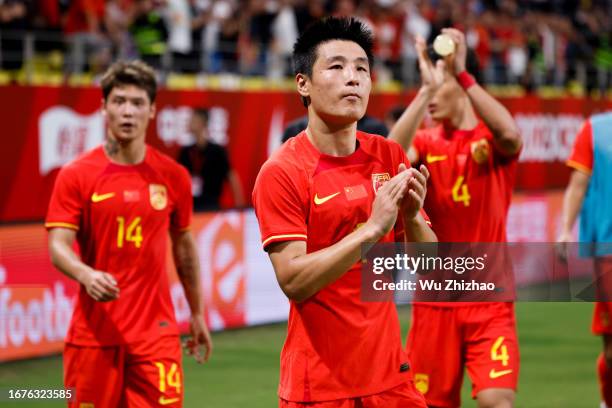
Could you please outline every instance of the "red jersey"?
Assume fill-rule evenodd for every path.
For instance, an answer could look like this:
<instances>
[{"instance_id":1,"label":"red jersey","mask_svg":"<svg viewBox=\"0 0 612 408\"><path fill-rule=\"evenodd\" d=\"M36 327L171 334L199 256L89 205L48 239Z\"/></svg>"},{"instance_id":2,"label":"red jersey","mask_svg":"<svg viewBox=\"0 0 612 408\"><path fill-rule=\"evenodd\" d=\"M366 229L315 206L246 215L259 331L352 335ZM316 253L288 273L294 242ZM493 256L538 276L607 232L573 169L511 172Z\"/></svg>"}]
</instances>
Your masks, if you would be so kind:
<instances>
[{"instance_id":1,"label":"red jersey","mask_svg":"<svg viewBox=\"0 0 612 408\"><path fill-rule=\"evenodd\" d=\"M178 335L170 294L166 266L166 259L169 229L180 230L189 229L192 213L191 184L187 171L170 158L147 146L145 160L138 165L123 165L112 163L107 157L102 147L98 147L61 169L54 187L45 224L48 229L58 227L75 229L83 262L95 269L113 274L120 290L119 298L109 302L97 302L87 294L85 288L81 285L66 342L79 345L100 346L124 344L155 336Z\"/></svg>"},{"instance_id":2,"label":"red jersey","mask_svg":"<svg viewBox=\"0 0 612 408\"><path fill-rule=\"evenodd\" d=\"M430 172L427 194L424 206L431 219L432 226L440 242L487 243L506 242L506 222L519 154L507 156L497 152L492 141L493 135L482 121L472 131L456 130L448 135L442 126L418 131L412 145L418 151L419 162L425 164ZM502 247L481 245L474 248L482 253L477 256L488 254L486 271L472 277L482 282L492 282L503 291L488 299L512 300L514 295L514 284L511 265ZM419 295L415 295L415 303L424 303L440 307L470 306L469 300L483 300L488 298L477 292L462 292L454 299L465 301L445 302L441 301L433 303L417 302ZM452 292L444 292L443 300L459 294Z\"/></svg>"},{"instance_id":3,"label":"red jersey","mask_svg":"<svg viewBox=\"0 0 612 408\"><path fill-rule=\"evenodd\" d=\"M66 14L66 19L64 25L64 33L69 34L87 32L91 29L89 22L91 18L95 18L98 24L97 29L101 29L105 15L106 4L104 0L76 0L71 2L70 6Z\"/></svg>"},{"instance_id":4,"label":"red jersey","mask_svg":"<svg viewBox=\"0 0 612 408\"><path fill-rule=\"evenodd\" d=\"M588 175L592 174L593 164L593 138L591 121L587 119L576 137L573 148L569 158L566 163L567 165Z\"/></svg>"},{"instance_id":5,"label":"red jersey","mask_svg":"<svg viewBox=\"0 0 612 408\"><path fill-rule=\"evenodd\" d=\"M284 400L298 402L320 401L349 398L377 393L390 389L408 380L410 375L406 368L407 357L401 346L400 329L395 305L391 302L364 302L360 301L361 273L360 263L356 263L340 278L303 302L291 301L287 336L281 355L279 395ZM368 220L376 190L382 183L395 175L400 163L407 163L406 156L400 146L379 136L357 132L358 147L353 154L343 157L335 157L320 153L303 132L289 140L262 165L253 190L253 201L258 219L264 248L275 242L302 240L307 242L307 254L331 246L356 229ZM394 242L394 235L391 231L380 242Z\"/></svg>"},{"instance_id":6,"label":"red jersey","mask_svg":"<svg viewBox=\"0 0 612 408\"><path fill-rule=\"evenodd\" d=\"M493 136L484 123L480 122L472 131L458 130L448 135L442 126L417 131L413 145L418 153L419 161L427 166L431 174L424 206L440 242L506 242L506 220L512 193L519 154L507 156L497 152L492 141Z\"/></svg>"}]
</instances>

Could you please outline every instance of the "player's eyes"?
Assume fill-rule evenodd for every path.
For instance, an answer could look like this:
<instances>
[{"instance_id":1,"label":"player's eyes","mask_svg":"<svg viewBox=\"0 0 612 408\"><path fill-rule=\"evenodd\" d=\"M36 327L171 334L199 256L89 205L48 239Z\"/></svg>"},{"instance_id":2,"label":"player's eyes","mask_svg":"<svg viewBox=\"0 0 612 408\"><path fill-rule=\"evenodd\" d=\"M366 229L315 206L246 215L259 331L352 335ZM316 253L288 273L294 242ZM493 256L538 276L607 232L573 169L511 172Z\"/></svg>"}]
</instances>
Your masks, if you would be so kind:
<instances>
[{"instance_id":1,"label":"player's eyes","mask_svg":"<svg viewBox=\"0 0 612 408\"><path fill-rule=\"evenodd\" d=\"M358 69L359 71L368 72L368 69L367 68L363 66L359 66Z\"/></svg>"},{"instance_id":2,"label":"player's eyes","mask_svg":"<svg viewBox=\"0 0 612 408\"><path fill-rule=\"evenodd\" d=\"M342 65L338 64L335 64L331 66L330 69L341 69L343 68Z\"/></svg>"}]
</instances>

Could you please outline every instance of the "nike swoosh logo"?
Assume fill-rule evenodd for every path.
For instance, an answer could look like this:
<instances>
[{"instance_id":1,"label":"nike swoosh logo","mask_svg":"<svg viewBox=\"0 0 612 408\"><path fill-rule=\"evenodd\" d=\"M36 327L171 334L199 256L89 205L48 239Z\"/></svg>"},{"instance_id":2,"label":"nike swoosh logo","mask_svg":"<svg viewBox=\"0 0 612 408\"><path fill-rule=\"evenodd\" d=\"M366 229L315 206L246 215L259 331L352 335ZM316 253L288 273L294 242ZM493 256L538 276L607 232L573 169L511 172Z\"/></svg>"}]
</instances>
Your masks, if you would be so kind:
<instances>
[{"instance_id":1,"label":"nike swoosh logo","mask_svg":"<svg viewBox=\"0 0 612 408\"><path fill-rule=\"evenodd\" d=\"M494 370L496 369L491 369L489 375L491 379L495 379L508 374L512 373L514 371L511 369L499 371Z\"/></svg>"},{"instance_id":2,"label":"nike swoosh logo","mask_svg":"<svg viewBox=\"0 0 612 408\"><path fill-rule=\"evenodd\" d=\"M435 155L427 154L426 158L426 162L429 163L433 163L439 161L443 161L447 159L447 155Z\"/></svg>"},{"instance_id":3,"label":"nike swoosh logo","mask_svg":"<svg viewBox=\"0 0 612 408\"><path fill-rule=\"evenodd\" d=\"M336 193L320 198L319 199L318 194L315 194L314 199L315 206L316 205L320 205L330 200L336 196L340 194L340 192L336 192Z\"/></svg>"},{"instance_id":4,"label":"nike swoosh logo","mask_svg":"<svg viewBox=\"0 0 612 408\"><path fill-rule=\"evenodd\" d=\"M100 195L94 192L92 196L91 197L91 201L95 203L100 202L113 197L115 194L113 191L112 193L100 194Z\"/></svg>"},{"instance_id":5,"label":"nike swoosh logo","mask_svg":"<svg viewBox=\"0 0 612 408\"><path fill-rule=\"evenodd\" d=\"M158 401L160 405L167 405L171 404L180 400L180 398L169 398L167 399L163 396L161 396Z\"/></svg>"}]
</instances>

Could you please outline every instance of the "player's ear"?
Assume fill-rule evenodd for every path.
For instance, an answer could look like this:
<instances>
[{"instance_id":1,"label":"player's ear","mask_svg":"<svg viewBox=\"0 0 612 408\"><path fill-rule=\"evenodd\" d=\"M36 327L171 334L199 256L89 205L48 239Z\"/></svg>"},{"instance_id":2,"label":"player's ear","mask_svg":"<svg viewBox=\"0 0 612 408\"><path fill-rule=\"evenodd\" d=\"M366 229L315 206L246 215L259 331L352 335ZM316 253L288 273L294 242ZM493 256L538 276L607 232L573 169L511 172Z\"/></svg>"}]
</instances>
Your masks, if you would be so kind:
<instances>
[{"instance_id":1,"label":"player's ear","mask_svg":"<svg viewBox=\"0 0 612 408\"><path fill-rule=\"evenodd\" d=\"M154 103L153 102L150 106L149 119L153 119L155 117L156 111L156 104Z\"/></svg>"},{"instance_id":2,"label":"player's ear","mask_svg":"<svg viewBox=\"0 0 612 408\"><path fill-rule=\"evenodd\" d=\"M309 79L305 74L299 73L298 73L295 78L298 92L303 98L307 98L309 97L309 93L310 83Z\"/></svg>"}]
</instances>

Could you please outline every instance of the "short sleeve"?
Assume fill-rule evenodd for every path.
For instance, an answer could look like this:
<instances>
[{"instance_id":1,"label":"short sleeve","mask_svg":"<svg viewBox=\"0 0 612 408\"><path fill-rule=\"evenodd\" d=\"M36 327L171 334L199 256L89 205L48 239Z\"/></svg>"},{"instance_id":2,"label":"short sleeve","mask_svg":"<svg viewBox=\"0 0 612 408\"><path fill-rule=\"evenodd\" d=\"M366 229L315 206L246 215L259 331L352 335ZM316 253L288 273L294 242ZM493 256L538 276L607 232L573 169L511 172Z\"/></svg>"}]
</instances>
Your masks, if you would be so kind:
<instances>
[{"instance_id":1,"label":"short sleeve","mask_svg":"<svg viewBox=\"0 0 612 408\"><path fill-rule=\"evenodd\" d=\"M307 241L307 209L302 197L307 192L297 186L297 175L290 176L278 163L267 162L262 168L255 183L252 198L259 224L263 248L266 250L271 243L278 242L300 240Z\"/></svg>"},{"instance_id":2,"label":"short sleeve","mask_svg":"<svg viewBox=\"0 0 612 408\"><path fill-rule=\"evenodd\" d=\"M45 224L46 229L57 228L67 228L75 230L79 230L83 208L83 199L79 185L78 173L73 171L71 167L65 167L60 170L57 176L49 204Z\"/></svg>"},{"instance_id":3,"label":"short sleeve","mask_svg":"<svg viewBox=\"0 0 612 408\"><path fill-rule=\"evenodd\" d=\"M191 191L191 179L189 174L183 166L176 165L177 173L176 181L174 186L176 197L176 204L171 215L171 229L174 230L185 231L190 229L193 212L193 201Z\"/></svg>"},{"instance_id":4,"label":"short sleeve","mask_svg":"<svg viewBox=\"0 0 612 408\"><path fill-rule=\"evenodd\" d=\"M587 174L590 175L593 167L593 145L592 128L590 120L587 120L579 132L575 140L572 152L566 163L568 166Z\"/></svg>"}]
</instances>

